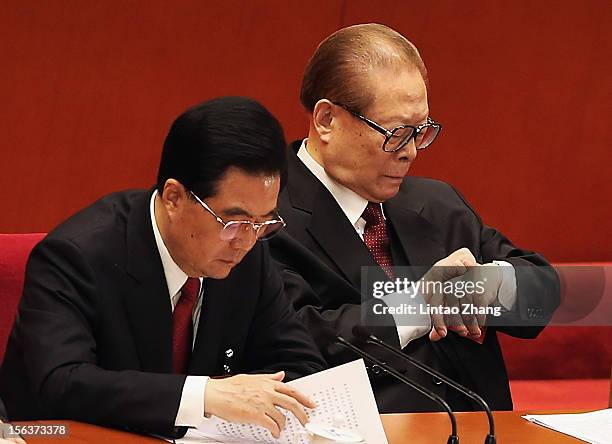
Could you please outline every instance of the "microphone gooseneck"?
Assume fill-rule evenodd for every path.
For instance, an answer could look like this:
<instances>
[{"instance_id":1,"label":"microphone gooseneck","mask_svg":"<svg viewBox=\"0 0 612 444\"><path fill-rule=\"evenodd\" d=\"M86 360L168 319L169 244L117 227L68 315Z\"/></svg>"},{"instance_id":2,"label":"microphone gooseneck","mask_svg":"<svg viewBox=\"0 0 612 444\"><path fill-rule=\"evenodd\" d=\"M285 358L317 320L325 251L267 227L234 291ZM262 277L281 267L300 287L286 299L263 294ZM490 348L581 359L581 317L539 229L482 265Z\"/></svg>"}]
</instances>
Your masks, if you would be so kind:
<instances>
[{"instance_id":1,"label":"microphone gooseneck","mask_svg":"<svg viewBox=\"0 0 612 444\"><path fill-rule=\"evenodd\" d=\"M491 410L485 400L478 394L460 384L438 371L421 362L410 356L403 353L399 350L383 341L369 332L366 328L360 325L356 325L352 330L353 335L361 341L381 347L387 350L396 356L409 362L421 370L437 378L456 390L468 397L476 401L483 409L486 412L489 424L489 433L485 439L485 444L496 444L495 429L493 416Z\"/></svg>"},{"instance_id":2,"label":"microphone gooseneck","mask_svg":"<svg viewBox=\"0 0 612 444\"><path fill-rule=\"evenodd\" d=\"M459 438L457 434L457 427L455 415L447 402L435 393L412 381L382 361L357 347L349 342L341 336L337 335L332 331L326 333L330 342L334 342L352 351L363 358L375 364L392 376L419 392L431 400L442 406L449 416L451 423L451 433L448 438L447 444L459 444Z\"/></svg>"}]
</instances>

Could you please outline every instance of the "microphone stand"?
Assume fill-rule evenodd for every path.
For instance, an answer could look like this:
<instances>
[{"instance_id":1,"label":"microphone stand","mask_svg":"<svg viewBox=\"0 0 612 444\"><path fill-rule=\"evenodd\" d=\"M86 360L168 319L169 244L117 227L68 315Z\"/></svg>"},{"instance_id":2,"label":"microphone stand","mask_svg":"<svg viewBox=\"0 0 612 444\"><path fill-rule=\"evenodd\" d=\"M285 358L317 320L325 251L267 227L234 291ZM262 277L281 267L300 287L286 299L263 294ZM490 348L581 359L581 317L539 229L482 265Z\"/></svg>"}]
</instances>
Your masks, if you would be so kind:
<instances>
[{"instance_id":1,"label":"microphone stand","mask_svg":"<svg viewBox=\"0 0 612 444\"><path fill-rule=\"evenodd\" d=\"M355 326L353 329L353 335L359 339L371 344L384 348L396 356L409 362L416 367L429 374L436 377L451 387L470 398L476 401L483 409L487 414L489 425L489 433L485 439L485 444L496 444L495 427L492 413L488 405L481 396L469 389L454 381L438 371L424 364L410 356L403 353L399 350L383 341L369 332L363 326Z\"/></svg>"},{"instance_id":2,"label":"microphone stand","mask_svg":"<svg viewBox=\"0 0 612 444\"><path fill-rule=\"evenodd\" d=\"M448 414L451 421L451 433L448 438L447 444L459 444L459 438L457 434L457 428L456 419L449 405L438 395L412 381L388 365L364 351L355 346L340 336L336 336L332 339L337 343L354 352L363 358L368 360L379 366L386 372L397 379L416 390L433 401L441 405Z\"/></svg>"}]
</instances>

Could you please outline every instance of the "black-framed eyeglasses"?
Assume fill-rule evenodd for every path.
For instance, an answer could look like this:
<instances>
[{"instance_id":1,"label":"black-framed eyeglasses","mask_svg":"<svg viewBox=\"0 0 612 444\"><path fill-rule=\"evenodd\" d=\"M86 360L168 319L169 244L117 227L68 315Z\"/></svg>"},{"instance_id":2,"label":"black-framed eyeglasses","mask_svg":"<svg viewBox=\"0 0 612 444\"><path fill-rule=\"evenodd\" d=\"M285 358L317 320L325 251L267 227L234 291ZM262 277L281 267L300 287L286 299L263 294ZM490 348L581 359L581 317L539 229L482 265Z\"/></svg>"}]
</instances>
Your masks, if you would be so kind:
<instances>
[{"instance_id":1,"label":"black-framed eyeglasses","mask_svg":"<svg viewBox=\"0 0 612 444\"><path fill-rule=\"evenodd\" d=\"M189 192L203 208L211 214L222 227L219 235L221 240L229 241L239 236L243 236L251 232L255 233L258 241L268 240L279 232L286 224L280 215L276 215L279 218L259 223L244 220L240 221L230 221L226 222L220 217L204 202L194 193L189 190Z\"/></svg>"},{"instance_id":2,"label":"black-framed eyeglasses","mask_svg":"<svg viewBox=\"0 0 612 444\"><path fill-rule=\"evenodd\" d=\"M406 145L414 138L416 150L421 150L425 149L431 145L441 131L442 125L434 121L428 116L427 122L418 126L406 125L400 125L390 130L354 111L342 104L333 102L336 105L341 107L351 114L365 123L371 128L385 136L382 146L383 151L388 152L394 152L399 150Z\"/></svg>"}]
</instances>

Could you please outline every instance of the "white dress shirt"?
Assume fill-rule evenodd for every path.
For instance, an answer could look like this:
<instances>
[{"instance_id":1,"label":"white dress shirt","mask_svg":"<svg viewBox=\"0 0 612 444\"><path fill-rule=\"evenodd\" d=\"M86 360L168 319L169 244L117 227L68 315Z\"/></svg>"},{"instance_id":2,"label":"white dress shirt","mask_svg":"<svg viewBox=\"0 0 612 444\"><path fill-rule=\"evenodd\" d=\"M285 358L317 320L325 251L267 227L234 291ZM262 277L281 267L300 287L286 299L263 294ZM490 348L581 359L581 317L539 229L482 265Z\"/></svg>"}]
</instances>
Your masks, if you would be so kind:
<instances>
[{"instance_id":1,"label":"white dress shirt","mask_svg":"<svg viewBox=\"0 0 612 444\"><path fill-rule=\"evenodd\" d=\"M328 190L332 195L362 240L367 222L361 217L369 202L353 191L340 184L328 175L324 168L312 157L307 148L307 139L304 139L297 155L302 162ZM498 303L506 310L510 311L514 308L516 300L516 279L514 269L510 263L503 261L494 261L497 265L502 266L502 281L498 295ZM420 319L414 319L415 326L396 325L401 348L405 347L409 342L420 337L429 332L431 328L431 321L429 315L413 315ZM388 295L388 302L395 301L396 293ZM422 296L417 294L417 303L425 304ZM394 316L396 323L400 320L399 316ZM384 218L384 210L381 204L381 210ZM383 302L387 297L382 297Z\"/></svg>"},{"instance_id":2,"label":"white dress shirt","mask_svg":"<svg viewBox=\"0 0 612 444\"><path fill-rule=\"evenodd\" d=\"M180 402L174 426L183 426L196 427L200 425L205 418L204 413L204 398L206 386L209 378L205 376L187 376L183 388ZM181 295L181 289L187 280L188 275L184 273L174 261L165 245L158 228L155 216L155 198L158 192L154 190L150 202L150 216L157 248L160 256L168 288L171 305L173 311ZM200 316L203 291L203 279L200 277L200 293L192 315L194 333L192 347L195 342L196 334Z\"/></svg>"}]
</instances>

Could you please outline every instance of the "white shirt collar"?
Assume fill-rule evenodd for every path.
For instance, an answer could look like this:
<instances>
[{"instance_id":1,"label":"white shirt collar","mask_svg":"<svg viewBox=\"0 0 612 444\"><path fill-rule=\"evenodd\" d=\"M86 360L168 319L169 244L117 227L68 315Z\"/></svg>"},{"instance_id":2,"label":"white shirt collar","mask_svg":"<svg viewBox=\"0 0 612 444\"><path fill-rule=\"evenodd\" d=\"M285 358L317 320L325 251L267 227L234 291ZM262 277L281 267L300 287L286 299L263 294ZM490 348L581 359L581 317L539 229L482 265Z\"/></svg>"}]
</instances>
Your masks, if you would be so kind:
<instances>
[{"instance_id":1,"label":"white shirt collar","mask_svg":"<svg viewBox=\"0 0 612 444\"><path fill-rule=\"evenodd\" d=\"M300 148L297 154L298 157L304 164L330 192L352 225L355 226L361 217L368 203L368 201L353 191L342 185L329 176L321 165L311 156L306 147L307 139L304 139Z\"/></svg>"},{"instance_id":2,"label":"white shirt collar","mask_svg":"<svg viewBox=\"0 0 612 444\"><path fill-rule=\"evenodd\" d=\"M150 216L157 248L159 252L168 288L170 298L172 299L179 291L187 281L188 275L182 271L178 265L174 261L170 255L168 250L161 236L155 217L155 198L158 194L156 189L151 196L150 205Z\"/></svg>"}]
</instances>

